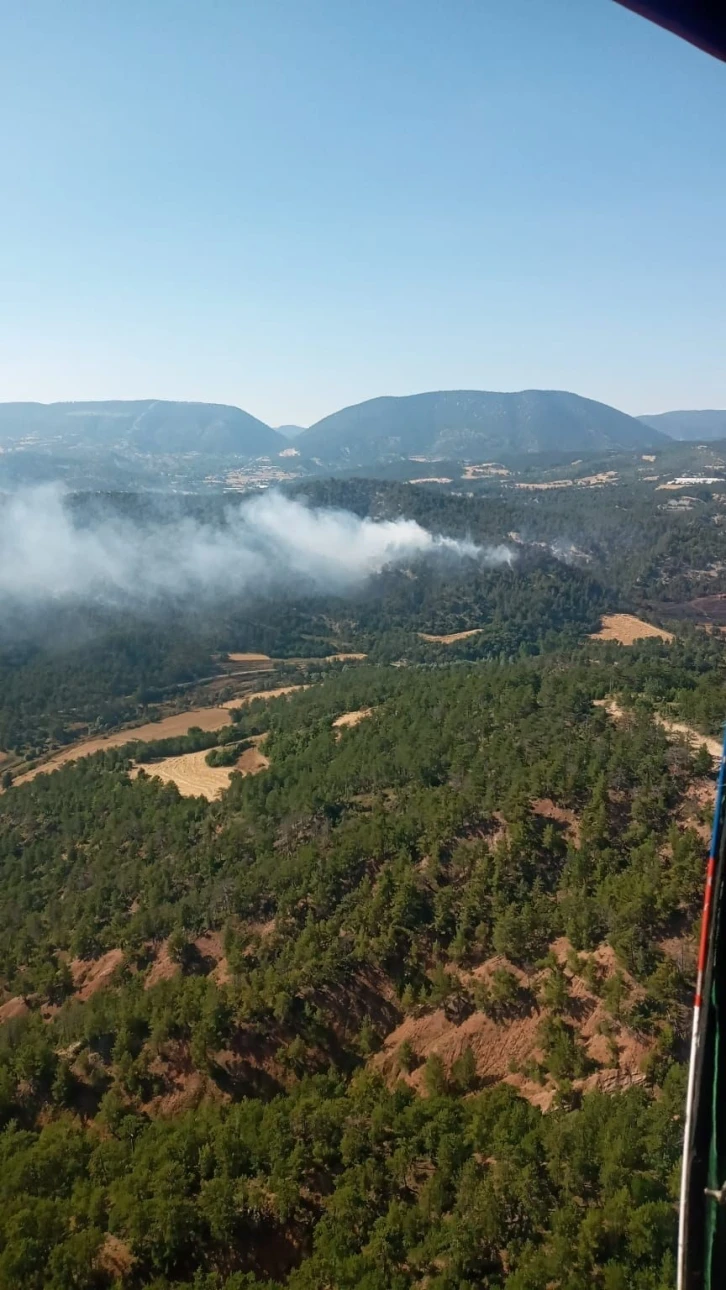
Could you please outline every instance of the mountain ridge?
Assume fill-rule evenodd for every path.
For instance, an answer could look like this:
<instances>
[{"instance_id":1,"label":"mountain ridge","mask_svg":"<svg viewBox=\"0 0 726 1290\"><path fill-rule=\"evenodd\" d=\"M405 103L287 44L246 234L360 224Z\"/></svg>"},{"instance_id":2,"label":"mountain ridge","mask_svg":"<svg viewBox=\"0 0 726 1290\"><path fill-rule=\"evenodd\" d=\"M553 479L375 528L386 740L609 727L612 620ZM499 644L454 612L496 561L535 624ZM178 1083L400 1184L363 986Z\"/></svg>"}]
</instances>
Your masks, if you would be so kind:
<instances>
[{"instance_id":1,"label":"mountain ridge","mask_svg":"<svg viewBox=\"0 0 726 1290\"><path fill-rule=\"evenodd\" d=\"M238 407L223 404L147 399L143 400L110 400L44 403L0 403L0 442L29 437L73 439L95 447L123 446L151 454L198 452L252 456L278 452L286 446L286 440L268 425Z\"/></svg>"},{"instance_id":2,"label":"mountain ridge","mask_svg":"<svg viewBox=\"0 0 726 1290\"><path fill-rule=\"evenodd\" d=\"M704 409L700 410L677 410L654 414L639 416L639 420L653 429L661 430L676 441L689 442L705 441L709 442L720 439L726 439L726 410Z\"/></svg>"},{"instance_id":3,"label":"mountain ridge","mask_svg":"<svg viewBox=\"0 0 726 1290\"><path fill-rule=\"evenodd\" d=\"M525 454L556 449L573 450L650 447L668 441L668 435L610 406L566 391L530 390L510 393L472 390L451 390L400 396L383 396L347 407L318 421L298 436L297 447L310 455L365 463L382 456L415 454L470 457L504 452Z\"/></svg>"}]
</instances>

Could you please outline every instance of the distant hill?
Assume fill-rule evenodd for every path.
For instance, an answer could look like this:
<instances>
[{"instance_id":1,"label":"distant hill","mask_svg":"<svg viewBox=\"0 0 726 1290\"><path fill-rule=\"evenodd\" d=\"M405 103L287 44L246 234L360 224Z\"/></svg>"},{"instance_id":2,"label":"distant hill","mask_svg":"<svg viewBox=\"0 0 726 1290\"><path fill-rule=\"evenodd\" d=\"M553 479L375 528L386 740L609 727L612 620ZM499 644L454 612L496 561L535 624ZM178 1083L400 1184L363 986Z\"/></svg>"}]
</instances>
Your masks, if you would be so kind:
<instances>
[{"instance_id":1,"label":"distant hill","mask_svg":"<svg viewBox=\"0 0 726 1290\"><path fill-rule=\"evenodd\" d=\"M651 428L661 431L674 439L684 441L712 441L726 438L726 410L685 410L642 416L638 419Z\"/></svg>"},{"instance_id":2,"label":"distant hill","mask_svg":"<svg viewBox=\"0 0 726 1290\"><path fill-rule=\"evenodd\" d=\"M156 400L76 402L46 404L34 403L0 403L0 442L30 437L42 440L58 440L66 444L74 442L97 448L123 447L150 454L199 452L212 455L257 456L280 452L286 441L266 424L237 407L205 403Z\"/></svg>"},{"instance_id":3,"label":"distant hill","mask_svg":"<svg viewBox=\"0 0 726 1290\"><path fill-rule=\"evenodd\" d=\"M286 424L275 427L277 433L289 439L295 438L304 432L305 427L297 425Z\"/></svg>"},{"instance_id":4,"label":"distant hill","mask_svg":"<svg viewBox=\"0 0 726 1290\"><path fill-rule=\"evenodd\" d=\"M443 391L400 397L379 397L344 409L319 421L301 434L296 444L304 453L329 460L363 464L391 455L419 455L462 458L547 452L555 449L577 452L647 447L667 440L667 436L610 406L566 392L533 390L516 393L499 393L480 391Z\"/></svg>"}]
</instances>

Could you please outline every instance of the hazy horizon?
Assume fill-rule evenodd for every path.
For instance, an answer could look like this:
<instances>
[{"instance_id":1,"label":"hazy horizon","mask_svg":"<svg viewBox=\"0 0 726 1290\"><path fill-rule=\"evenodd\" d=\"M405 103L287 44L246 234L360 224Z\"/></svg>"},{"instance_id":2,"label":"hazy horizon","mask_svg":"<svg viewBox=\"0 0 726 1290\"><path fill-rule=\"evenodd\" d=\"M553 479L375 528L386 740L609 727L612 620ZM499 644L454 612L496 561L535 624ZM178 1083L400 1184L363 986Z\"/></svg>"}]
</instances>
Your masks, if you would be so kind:
<instances>
[{"instance_id":1,"label":"hazy horizon","mask_svg":"<svg viewBox=\"0 0 726 1290\"><path fill-rule=\"evenodd\" d=\"M724 319L726 190L721 122L726 114L726 68L608 0L588 4L428 0L341 8L331 0L279 1L221 0L210 14L189 0L116 8L39 0L31 15L20 5L6 13L0 61L0 101L12 122L3 157L0 260L4 305L0 326L0 400L48 402L153 397L232 404L271 424L312 424L331 411L372 397L437 389L568 389L632 413L726 406L726 323Z\"/></svg>"}]
</instances>

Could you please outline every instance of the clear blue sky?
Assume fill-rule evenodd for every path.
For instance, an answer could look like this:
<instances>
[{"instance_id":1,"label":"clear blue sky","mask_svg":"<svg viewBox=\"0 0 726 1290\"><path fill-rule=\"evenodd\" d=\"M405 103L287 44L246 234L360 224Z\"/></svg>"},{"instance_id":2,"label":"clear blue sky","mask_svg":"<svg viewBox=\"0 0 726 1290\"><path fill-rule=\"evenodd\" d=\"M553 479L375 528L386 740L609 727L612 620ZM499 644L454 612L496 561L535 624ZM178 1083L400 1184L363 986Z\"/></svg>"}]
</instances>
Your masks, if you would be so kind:
<instances>
[{"instance_id":1,"label":"clear blue sky","mask_svg":"<svg viewBox=\"0 0 726 1290\"><path fill-rule=\"evenodd\" d=\"M337 407L376 395L442 388L568 388L636 412L726 405L726 67L606 0L35 0L27 4L1 0L0 107L2 122L0 225L0 399L163 397L236 403L270 422L309 422Z\"/></svg>"}]
</instances>

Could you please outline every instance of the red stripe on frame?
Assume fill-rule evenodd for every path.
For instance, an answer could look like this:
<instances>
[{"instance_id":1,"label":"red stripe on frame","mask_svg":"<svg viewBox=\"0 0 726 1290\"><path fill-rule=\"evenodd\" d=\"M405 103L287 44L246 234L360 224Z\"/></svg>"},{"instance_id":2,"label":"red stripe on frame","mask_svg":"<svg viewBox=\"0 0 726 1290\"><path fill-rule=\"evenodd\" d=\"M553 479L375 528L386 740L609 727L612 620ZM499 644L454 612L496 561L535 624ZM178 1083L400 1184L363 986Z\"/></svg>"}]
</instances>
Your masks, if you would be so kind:
<instances>
[{"instance_id":1,"label":"red stripe on frame","mask_svg":"<svg viewBox=\"0 0 726 1290\"><path fill-rule=\"evenodd\" d=\"M711 906L715 872L715 858L710 855L707 868L699 950L698 963L698 970L699 974L704 971L707 957L708 939Z\"/></svg>"}]
</instances>

